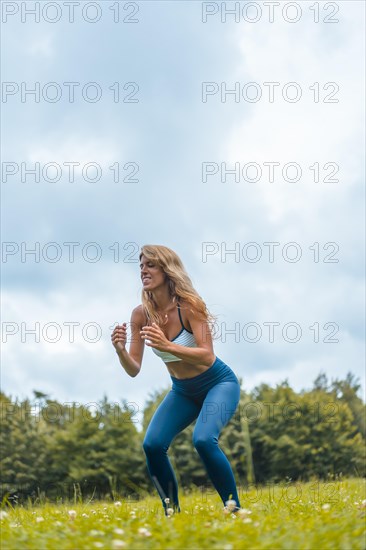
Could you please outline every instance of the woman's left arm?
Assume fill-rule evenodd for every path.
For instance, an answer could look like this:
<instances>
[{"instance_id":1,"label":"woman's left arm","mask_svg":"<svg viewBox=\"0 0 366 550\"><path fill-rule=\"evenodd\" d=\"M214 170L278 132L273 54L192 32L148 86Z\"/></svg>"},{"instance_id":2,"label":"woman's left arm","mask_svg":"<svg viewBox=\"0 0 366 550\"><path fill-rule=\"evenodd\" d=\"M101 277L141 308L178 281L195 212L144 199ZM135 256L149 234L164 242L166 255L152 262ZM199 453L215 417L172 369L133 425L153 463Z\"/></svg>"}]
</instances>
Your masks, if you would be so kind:
<instances>
[{"instance_id":1,"label":"woman's left arm","mask_svg":"<svg viewBox=\"0 0 366 550\"><path fill-rule=\"evenodd\" d=\"M141 332L143 337L147 338L150 342L144 342L148 346L153 347L161 351L168 352L185 361L192 364L201 364L211 366L215 359L212 340L211 331L207 321L201 321L197 319L189 312L188 318L196 343L196 347L186 347L169 341L159 327L154 322L152 327L146 325Z\"/></svg>"}]
</instances>

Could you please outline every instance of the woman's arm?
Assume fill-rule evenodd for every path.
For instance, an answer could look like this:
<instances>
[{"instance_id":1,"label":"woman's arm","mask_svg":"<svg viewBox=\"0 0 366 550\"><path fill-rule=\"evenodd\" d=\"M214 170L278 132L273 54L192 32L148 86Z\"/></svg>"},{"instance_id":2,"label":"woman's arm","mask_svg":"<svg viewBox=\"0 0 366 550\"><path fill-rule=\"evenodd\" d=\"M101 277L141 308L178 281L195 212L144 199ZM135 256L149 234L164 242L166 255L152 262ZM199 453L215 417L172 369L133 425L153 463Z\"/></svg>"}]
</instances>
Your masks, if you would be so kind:
<instances>
[{"instance_id":1,"label":"woman's arm","mask_svg":"<svg viewBox=\"0 0 366 550\"><path fill-rule=\"evenodd\" d=\"M126 330L117 326L112 336L112 342L116 349L116 352L119 358L120 363L130 377L135 377L140 372L144 349L144 341L140 335L140 331L145 321L141 306L138 306L132 311L130 324L131 326L131 341L128 353L124 345L117 347L118 339L118 330L121 337L123 334L125 335Z\"/></svg>"},{"instance_id":2,"label":"woman's arm","mask_svg":"<svg viewBox=\"0 0 366 550\"><path fill-rule=\"evenodd\" d=\"M197 347L193 348L180 345L169 341L159 327L154 322L152 327L148 326L144 326L141 332L143 338L149 340L150 342L145 341L147 346L153 347L161 351L166 351L191 364L201 364L211 366L215 359L210 328L207 322L198 320L190 311L187 311L187 317L195 339Z\"/></svg>"}]
</instances>

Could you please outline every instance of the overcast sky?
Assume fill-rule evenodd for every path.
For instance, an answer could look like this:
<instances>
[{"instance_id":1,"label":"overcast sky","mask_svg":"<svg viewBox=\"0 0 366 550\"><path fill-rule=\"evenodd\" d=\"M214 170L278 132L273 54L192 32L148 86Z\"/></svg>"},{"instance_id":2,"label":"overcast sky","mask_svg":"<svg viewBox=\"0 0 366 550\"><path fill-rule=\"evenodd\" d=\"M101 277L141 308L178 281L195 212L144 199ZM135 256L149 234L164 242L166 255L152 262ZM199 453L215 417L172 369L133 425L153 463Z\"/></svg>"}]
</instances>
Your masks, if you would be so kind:
<instances>
[{"instance_id":1,"label":"overcast sky","mask_svg":"<svg viewBox=\"0 0 366 550\"><path fill-rule=\"evenodd\" d=\"M237 14L225 14L220 2L170 1L120 2L98 2L80 2L73 10L61 1L46 9L41 1L39 17L28 12L36 2L3 2L2 197L2 390L14 397L31 397L35 388L62 402L94 403L106 395L110 401L128 400L141 410L151 391L168 387L171 379L163 362L146 347L140 376L131 379L122 369L110 340L113 324L129 321L132 308L142 302L137 251L144 244L163 244L178 252L199 294L220 321L215 353L238 374L246 391L261 383L274 385L286 379L295 390L309 389L321 371L330 379L344 378L349 370L360 380L364 399L364 146L364 41L365 7L364 2L281 2L279 6L243 1Z\"/></svg>"}]
</instances>

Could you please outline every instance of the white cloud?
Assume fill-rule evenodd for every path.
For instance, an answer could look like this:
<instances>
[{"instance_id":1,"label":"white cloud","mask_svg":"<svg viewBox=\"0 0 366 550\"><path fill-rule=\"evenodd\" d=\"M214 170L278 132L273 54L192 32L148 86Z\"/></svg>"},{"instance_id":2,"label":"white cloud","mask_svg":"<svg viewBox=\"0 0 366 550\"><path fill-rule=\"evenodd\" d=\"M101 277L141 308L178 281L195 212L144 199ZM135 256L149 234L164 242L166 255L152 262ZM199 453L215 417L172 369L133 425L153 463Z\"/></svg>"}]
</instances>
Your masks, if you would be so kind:
<instances>
[{"instance_id":1,"label":"white cloud","mask_svg":"<svg viewBox=\"0 0 366 550\"><path fill-rule=\"evenodd\" d=\"M200 25L195 3L189 16L186 4L151 6L158 27L150 44L149 34L142 38L144 27L128 29L128 37L112 27L69 27L70 41L59 40L56 52L54 38L44 27L30 28L16 38L8 64L22 80L25 51L28 59L28 79L52 80L45 61L58 57L52 78L108 81L132 79L141 82L142 102L131 109L111 103L87 104L21 104L11 103L9 159L22 157L28 162L98 162L105 168L118 159L141 159L141 183L133 187L60 183L57 187L46 183L7 187L7 205L17 213L9 222L9 240L48 241L97 241L101 243L154 242L168 245L179 252L196 286L210 308L231 326L237 321L299 321L305 328L315 321L339 321L342 342L334 347L316 346L307 339L294 347L280 341L276 345L217 343L217 354L243 377L246 389L261 382L274 383L287 378L298 390L324 370L329 375L345 376L349 370L363 377L360 340L363 320L360 308L363 285L360 278L362 269L361 236L363 175L360 168L363 138L361 96L364 90L362 56L363 4L348 3L339 25L309 24L309 20L296 24ZM137 264L114 263L105 247L103 258L97 265L61 262L55 265L8 262L8 282L3 294L3 319L16 322L99 322L104 334L98 345L85 342L78 331L74 345L66 341L35 344L31 336L22 344L17 334L4 347L4 391L31 396L32 389L50 392L55 399L89 402L100 398L104 390L112 401L122 396L142 406L150 390L168 386L170 379L164 364L149 350L145 351L143 369L134 380L122 370L110 341L109 326L115 321L128 321L132 309L141 301ZM339 184L314 183L304 179L297 184L281 183L200 184L200 162L211 158L219 151L217 162L299 161L304 170L315 162L339 162ZM199 96L200 80L223 80L230 85L235 82L299 81L308 97L296 104L280 101L275 103L201 104ZM281 257L272 265L264 258L256 264L221 260L220 253L202 263L201 241L226 243L228 249L236 242L263 241L300 242L304 256L299 264L286 263ZM173 40L178 8L184 11L184 25L167 56L182 50L182 37L190 37L190 23L194 28L194 39L186 38L182 67L174 66L174 85L168 78L165 50L166 38L158 43L166 27ZM315 82L338 81L340 104L312 103L308 86ZM339 242L339 264L313 263L308 247L314 242ZM139 49L117 62L120 55L138 36ZM27 121L21 133L16 126L17 112ZM111 40L97 41L100 31ZM88 51L91 39L99 51Z\"/></svg>"},{"instance_id":2,"label":"white cloud","mask_svg":"<svg viewBox=\"0 0 366 550\"><path fill-rule=\"evenodd\" d=\"M124 147L120 140L118 143L103 137L85 135L83 132L77 133L75 131L65 135L59 135L50 142L46 142L42 139L36 140L30 144L27 153L27 161L41 163L56 162L63 166L63 162L78 161L81 166L75 167L75 173L76 177L81 177L81 168L90 162L97 162L104 168L108 166L124 154ZM64 167L65 173L68 174L68 169Z\"/></svg>"},{"instance_id":3,"label":"white cloud","mask_svg":"<svg viewBox=\"0 0 366 550\"><path fill-rule=\"evenodd\" d=\"M25 53L31 56L36 58L43 57L50 59L54 57L55 53L54 40L54 36L51 34L44 34L32 39L28 45L26 46Z\"/></svg>"},{"instance_id":4,"label":"white cloud","mask_svg":"<svg viewBox=\"0 0 366 550\"><path fill-rule=\"evenodd\" d=\"M358 17L360 8L356 5L342 14L341 31L334 24L335 42L324 44L324 34L329 31L326 25L306 24L289 25L285 23L248 25L244 32L237 30L236 35L241 55L233 82L255 82L261 85L263 98L255 104L246 103L243 117L238 106L238 118L230 137L226 140L222 155L231 165L238 160L243 165L250 161L259 163L263 170L263 177L259 183L230 184L238 194L242 193L252 207L260 210L264 207L269 224L288 224L287 217L292 216L291 221L297 225L302 224L305 232L311 217L311 226L323 224L322 216L325 206L334 205L337 210L348 197L353 186L360 185L359 159L362 152L363 118L360 114L363 90L362 25L362 17ZM268 168L263 167L262 162L278 162L282 164L276 171L280 170L287 162L297 162L304 173L299 183L285 182L281 176L277 182L268 183ZM308 168L315 163L336 162L340 168L338 175L339 183L313 183L313 172ZM340 88L335 97L340 103L313 103L313 92L308 88L319 81L321 99L334 89L330 86L326 92L321 87L328 82L335 82ZM281 92L285 84L294 81L301 87L302 97L298 103L290 103L283 100ZM277 82L281 85L275 88L275 103L268 102L268 87L264 86L263 82Z\"/></svg>"},{"instance_id":5,"label":"white cloud","mask_svg":"<svg viewBox=\"0 0 366 550\"><path fill-rule=\"evenodd\" d=\"M274 370L264 368L259 372L248 372L243 375L245 391L251 390L256 386L264 382L272 386L278 384L287 379L290 385L295 391L308 390L312 388L314 380L321 372L326 373L329 382L338 379L344 380L348 372L352 372L358 377L361 384L361 388L360 397L365 398L365 374L360 363L360 358L363 352L363 346L362 342L354 340L351 336L344 332L339 335L342 344L337 344L330 350L325 350L325 346L321 346L310 358L300 357L292 362L290 368L286 365L283 369L279 366Z\"/></svg>"}]
</instances>

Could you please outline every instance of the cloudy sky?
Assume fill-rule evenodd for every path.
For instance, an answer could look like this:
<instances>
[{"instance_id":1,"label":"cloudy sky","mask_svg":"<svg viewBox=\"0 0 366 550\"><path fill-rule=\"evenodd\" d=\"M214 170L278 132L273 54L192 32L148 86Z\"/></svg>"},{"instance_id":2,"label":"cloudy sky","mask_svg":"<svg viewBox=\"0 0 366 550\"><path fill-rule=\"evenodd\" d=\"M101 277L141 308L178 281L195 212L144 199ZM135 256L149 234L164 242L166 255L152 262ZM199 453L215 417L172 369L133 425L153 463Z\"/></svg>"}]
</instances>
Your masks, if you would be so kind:
<instances>
[{"instance_id":1,"label":"cloudy sky","mask_svg":"<svg viewBox=\"0 0 366 550\"><path fill-rule=\"evenodd\" d=\"M262 2L240 2L237 14L228 14L219 2L173 1L115 2L104 1L76 3L73 10L63 2L39 3L39 12L32 15L36 2L3 2L2 193L2 390L24 399L37 389L62 402L94 403L106 395L111 402L125 399L141 410L151 391L168 387L171 381L165 365L147 347L140 375L132 379L123 371L110 340L113 324L129 321L132 308L141 303L138 251L143 244L163 244L177 251L198 291L219 321L215 353L234 369L246 391L263 382L274 385L286 379L295 390L308 389L321 371L330 379L344 378L349 370L360 380L364 398L364 155L364 2L354 1L328 3L298 2L266 5Z\"/></svg>"}]
</instances>

